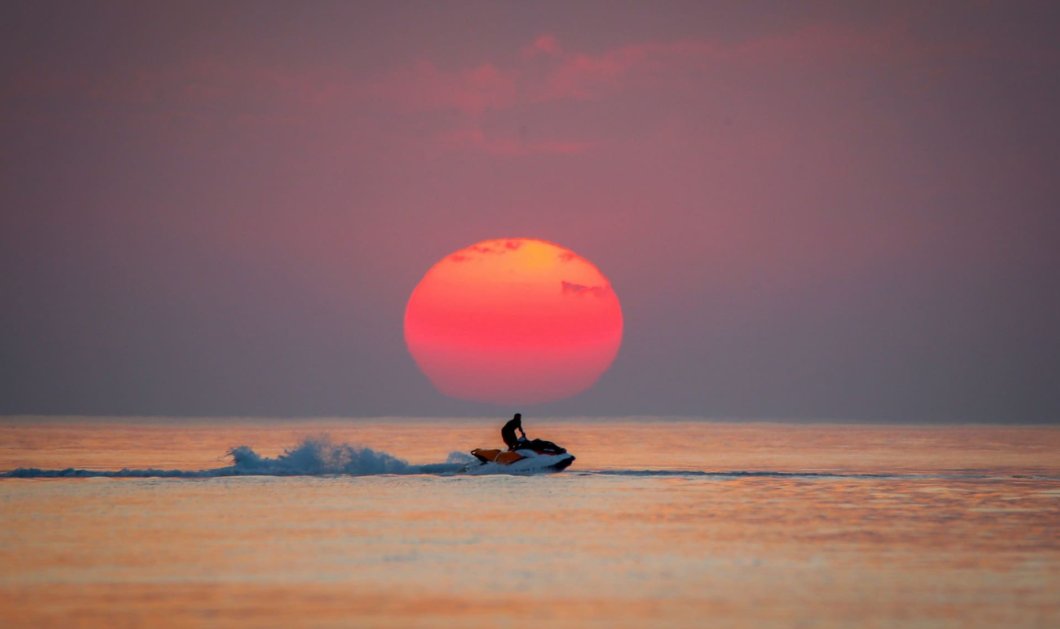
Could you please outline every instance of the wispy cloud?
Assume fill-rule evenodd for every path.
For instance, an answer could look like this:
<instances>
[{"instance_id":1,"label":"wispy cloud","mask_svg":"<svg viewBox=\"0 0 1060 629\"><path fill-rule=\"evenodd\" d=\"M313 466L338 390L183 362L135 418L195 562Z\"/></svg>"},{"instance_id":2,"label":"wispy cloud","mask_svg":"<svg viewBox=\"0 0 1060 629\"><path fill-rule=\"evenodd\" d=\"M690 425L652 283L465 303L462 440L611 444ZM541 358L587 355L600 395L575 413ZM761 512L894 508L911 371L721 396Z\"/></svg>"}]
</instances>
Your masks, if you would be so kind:
<instances>
[{"instance_id":1,"label":"wispy cloud","mask_svg":"<svg viewBox=\"0 0 1060 629\"><path fill-rule=\"evenodd\" d=\"M478 116L490 109L505 109L517 102L517 75L510 71L500 69L491 63L484 63L474 67L447 71L439 68L429 61L421 61L410 67L400 68L370 88L369 92L409 110L430 110L439 109L454 110L472 117Z\"/></svg>"},{"instance_id":2,"label":"wispy cloud","mask_svg":"<svg viewBox=\"0 0 1060 629\"><path fill-rule=\"evenodd\" d=\"M651 90L661 93L680 89L712 72L759 69L877 64L924 66L924 60L968 53L975 44L943 44L919 41L898 21L868 30L840 24L819 24L792 31L740 41L701 39L637 42L592 52L567 47L555 34L541 33L506 62L487 59L462 67L447 67L429 58L395 68L383 68L373 76L352 76L340 67L306 67L258 64L213 58L187 59L168 65L88 79L30 68L10 84L6 100L56 98L77 94L94 102L124 107L158 119L202 119L231 116L237 124L312 124L319 119L339 119L347 112L374 108L416 118L436 114L425 128L426 138L446 150L468 150L496 156L575 155L591 150L595 141L572 130L529 133L518 116L555 104L601 102L623 93ZM487 123L498 115L510 118L501 125Z\"/></svg>"},{"instance_id":3,"label":"wispy cloud","mask_svg":"<svg viewBox=\"0 0 1060 629\"><path fill-rule=\"evenodd\" d=\"M562 48L558 40L554 35L548 34L542 34L522 50L522 54L524 58L532 58L541 56L550 57L557 57L562 55Z\"/></svg>"},{"instance_id":4,"label":"wispy cloud","mask_svg":"<svg viewBox=\"0 0 1060 629\"><path fill-rule=\"evenodd\" d=\"M640 90L675 90L711 72L789 68L830 69L845 65L915 65L928 58L967 53L969 47L918 42L902 23L891 23L868 30L841 24L819 24L780 34L733 42L705 39L639 42L591 53L565 47L554 34L543 33L521 49L521 54L506 65L489 62L466 68L443 69L428 61L396 70L375 86L372 93L408 111L448 111L461 116L455 125L439 133L437 138L446 146L482 151L493 155L576 154L593 148L590 139L569 137L527 140L522 131L504 136L487 131L483 119L488 115L564 102L585 103L605 100L621 93Z\"/></svg>"},{"instance_id":5,"label":"wispy cloud","mask_svg":"<svg viewBox=\"0 0 1060 629\"><path fill-rule=\"evenodd\" d=\"M611 290L609 286L605 285L590 286L561 280L562 294L567 295L571 295L581 297L585 296L602 297L608 294Z\"/></svg>"}]
</instances>

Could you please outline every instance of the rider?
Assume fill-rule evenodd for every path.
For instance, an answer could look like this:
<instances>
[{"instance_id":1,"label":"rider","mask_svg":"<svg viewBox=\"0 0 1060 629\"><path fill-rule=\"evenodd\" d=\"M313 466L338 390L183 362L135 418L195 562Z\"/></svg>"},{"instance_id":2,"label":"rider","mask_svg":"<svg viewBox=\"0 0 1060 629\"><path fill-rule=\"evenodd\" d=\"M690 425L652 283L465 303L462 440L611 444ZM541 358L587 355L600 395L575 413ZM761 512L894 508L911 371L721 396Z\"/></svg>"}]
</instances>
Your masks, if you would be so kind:
<instances>
[{"instance_id":1,"label":"rider","mask_svg":"<svg viewBox=\"0 0 1060 629\"><path fill-rule=\"evenodd\" d=\"M526 441L526 435L521 424L521 413L515 413L512 419L507 422L501 429L501 433L504 443L508 446L509 450L515 450L522 442ZM521 433L521 437L516 438L516 429Z\"/></svg>"}]
</instances>

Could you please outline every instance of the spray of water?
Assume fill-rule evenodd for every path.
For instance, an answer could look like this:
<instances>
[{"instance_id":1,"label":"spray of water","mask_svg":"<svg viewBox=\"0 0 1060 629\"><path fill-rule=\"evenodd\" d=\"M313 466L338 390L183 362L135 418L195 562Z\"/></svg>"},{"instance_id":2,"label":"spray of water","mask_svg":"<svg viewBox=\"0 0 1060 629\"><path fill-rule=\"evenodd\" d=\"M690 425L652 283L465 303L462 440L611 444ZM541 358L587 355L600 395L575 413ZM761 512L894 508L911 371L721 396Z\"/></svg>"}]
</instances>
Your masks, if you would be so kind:
<instances>
[{"instance_id":1,"label":"spray of water","mask_svg":"<svg viewBox=\"0 0 1060 629\"><path fill-rule=\"evenodd\" d=\"M202 478L250 475L268 476L373 475L390 474L394 475L413 474L452 474L460 471L474 458L461 452L452 452L444 463L415 465L388 453L345 443L335 444L327 436L307 438L296 446L275 457L262 456L245 444L228 450L233 465L203 470L124 469L116 471L69 468L60 470L47 470L35 468L20 468L0 475L4 477L23 478L79 477L142 478L149 477Z\"/></svg>"}]
</instances>

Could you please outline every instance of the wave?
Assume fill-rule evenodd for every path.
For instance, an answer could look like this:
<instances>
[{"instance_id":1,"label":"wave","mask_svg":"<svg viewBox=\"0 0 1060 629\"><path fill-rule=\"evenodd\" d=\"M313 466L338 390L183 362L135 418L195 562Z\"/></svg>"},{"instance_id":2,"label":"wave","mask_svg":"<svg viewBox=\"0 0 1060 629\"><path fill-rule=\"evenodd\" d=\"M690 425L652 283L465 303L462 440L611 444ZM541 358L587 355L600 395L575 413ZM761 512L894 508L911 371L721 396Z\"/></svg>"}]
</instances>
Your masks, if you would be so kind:
<instances>
[{"instance_id":1,"label":"wave","mask_svg":"<svg viewBox=\"0 0 1060 629\"><path fill-rule=\"evenodd\" d=\"M150 468L143 469L97 470L70 468L53 470L34 468L20 468L0 474L0 477L19 478L207 478L238 476L309 476L340 475L363 476L371 475L452 474L460 471L474 458L462 452L452 452L444 463L415 465L388 453L346 443L334 444L327 436L308 438L297 446L275 457L262 456L246 445L231 448L227 453L232 459L233 465L203 470L169 470Z\"/></svg>"}]
</instances>

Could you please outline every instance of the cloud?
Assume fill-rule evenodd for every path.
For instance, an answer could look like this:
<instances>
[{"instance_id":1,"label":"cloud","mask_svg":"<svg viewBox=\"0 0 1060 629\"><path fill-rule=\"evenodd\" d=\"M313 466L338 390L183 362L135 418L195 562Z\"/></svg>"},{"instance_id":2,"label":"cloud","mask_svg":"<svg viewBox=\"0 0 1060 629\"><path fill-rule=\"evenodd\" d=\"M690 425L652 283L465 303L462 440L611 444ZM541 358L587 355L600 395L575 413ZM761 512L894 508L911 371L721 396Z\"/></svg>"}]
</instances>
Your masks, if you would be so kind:
<instances>
[{"instance_id":1,"label":"cloud","mask_svg":"<svg viewBox=\"0 0 1060 629\"><path fill-rule=\"evenodd\" d=\"M562 294L566 295L604 297L610 291L610 287L605 285L601 286L589 286L561 280Z\"/></svg>"},{"instance_id":2,"label":"cloud","mask_svg":"<svg viewBox=\"0 0 1060 629\"><path fill-rule=\"evenodd\" d=\"M223 117L242 126L311 125L321 120L351 119L349 111L372 111L403 116L432 144L445 150L466 150L502 157L583 154L594 147L594 138L576 135L587 131L528 131L524 119L547 106L604 102L623 93L681 90L714 72L753 72L767 67L781 72L796 68L822 68L882 64L927 67L922 60L969 53L969 45L917 41L900 21L865 29L826 22L787 32L733 42L707 38L637 42L591 52L564 46L555 34L542 33L506 62L490 59L452 68L429 58L395 68L382 68L374 75L351 75L340 67L263 64L209 57L178 60L168 65L88 78L30 67L10 85L23 98L18 108L27 115L38 109L32 102L47 99L63 101L73 94L97 103L120 107L157 123L179 120L190 125Z\"/></svg>"},{"instance_id":3,"label":"cloud","mask_svg":"<svg viewBox=\"0 0 1060 629\"><path fill-rule=\"evenodd\" d=\"M893 65L915 67L926 58L966 54L967 46L917 42L902 22L892 22L865 29L843 24L820 23L792 31L735 42L701 38L670 41L647 41L618 46L593 53L565 48L554 34L544 33L522 48L519 56L505 64L486 61L472 67L444 69L428 60L394 71L373 89L375 95L410 112L453 112L461 118L435 136L445 147L469 149L499 156L538 154L570 155L585 152L593 146L590 139L569 137L528 139L523 129L515 124L509 134L487 131L486 117L525 111L558 103L586 103L606 100L625 92L649 90L672 91L694 83L710 73L806 70L829 70L839 66Z\"/></svg>"},{"instance_id":4,"label":"cloud","mask_svg":"<svg viewBox=\"0 0 1060 629\"><path fill-rule=\"evenodd\" d=\"M816 24L792 31L735 42L727 42L711 39L687 39L671 41L647 41L620 46L596 53L564 52L555 43L554 64L539 82L527 85L522 91L527 99L542 102L565 100L590 100L604 98L615 92L627 90L678 86L689 81L693 73L711 71L811 68L821 70L840 66L899 65L913 67L927 59L951 57L967 54L976 47L972 44L925 42L916 41L904 23L898 22L865 29L834 23Z\"/></svg>"},{"instance_id":5,"label":"cloud","mask_svg":"<svg viewBox=\"0 0 1060 629\"><path fill-rule=\"evenodd\" d=\"M542 56L549 57L560 56L562 53L562 49L557 38L549 34L542 34L529 45L523 48L522 52L523 58L533 58Z\"/></svg>"},{"instance_id":6,"label":"cloud","mask_svg":"<svg viewBox=\"0 0 1060 629\"><path fill-rule=\"evenodd\" d=\"M516 102L516 77L511 71L503 71L491 63L483 63L471 68L446 71L439 68L430 61L422 60L411 67L401 68L374 86L370 92L408 110L429 110L442 109L458 111L470 116L477 116L489 109L501 109L509 107Z\"/></svg>"}]
</instances>

